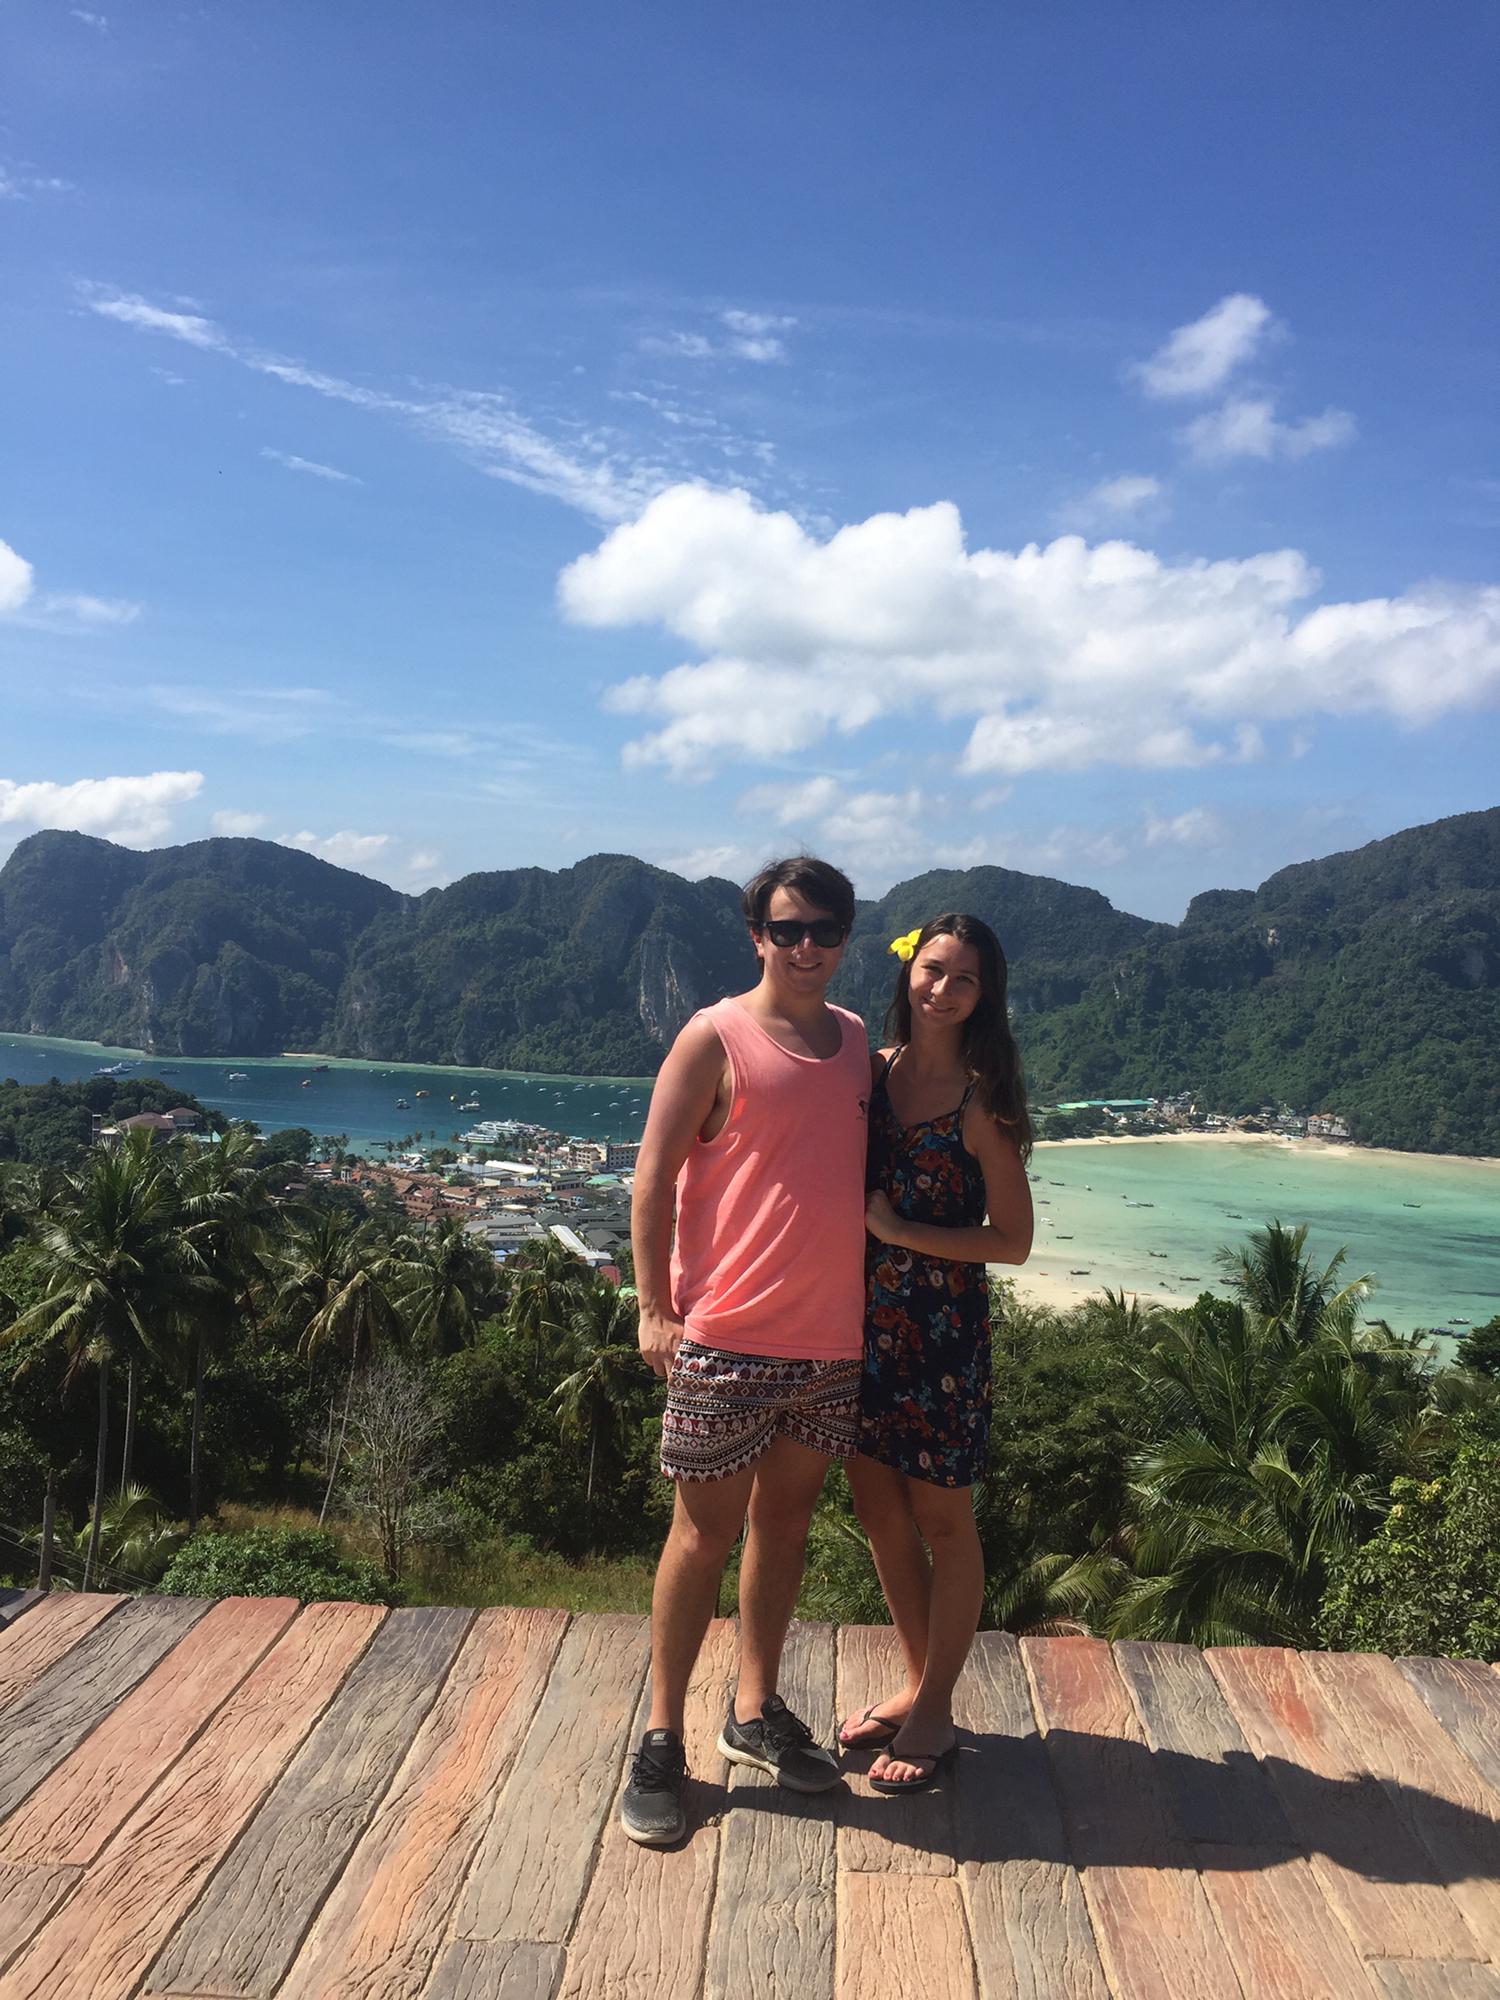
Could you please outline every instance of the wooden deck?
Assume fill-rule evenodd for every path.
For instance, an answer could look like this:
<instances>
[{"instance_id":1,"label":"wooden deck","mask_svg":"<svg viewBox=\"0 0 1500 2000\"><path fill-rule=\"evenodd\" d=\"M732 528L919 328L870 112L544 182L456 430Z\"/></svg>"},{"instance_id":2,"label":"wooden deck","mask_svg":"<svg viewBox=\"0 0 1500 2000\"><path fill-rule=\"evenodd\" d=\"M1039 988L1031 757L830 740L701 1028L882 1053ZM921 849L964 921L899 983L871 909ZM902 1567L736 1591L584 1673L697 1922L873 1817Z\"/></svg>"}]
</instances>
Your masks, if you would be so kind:
<instances>
[{"instance_id":1,"label":"wooden deck","mask_svg":"<svg viewBox=\"0 0 1500 2000\"><path fill-rule=\"evenodd\" d=\"M733 1671L734 1626L713 1628L689 1702L691 1836L675 1851L643 1851L620 1836L612 1814L647 1675L645 1621L534 1610L395 1610L256 1599L209 1603L60 1595L0 1605L0 2000L208 1999L691 2000L910 2000L1164 2000L1500 2000L1500 1672L1476 1663L981 1636L963 1691L964 1750L944 1787L904 1801L875 1796L856 1772L832 1794L803 1799L723 1763L714 1747ZM820 1729L890 1686L891 1636L881 1629L794 1627L783 1691Z\"/></svg>"}]
</instances>

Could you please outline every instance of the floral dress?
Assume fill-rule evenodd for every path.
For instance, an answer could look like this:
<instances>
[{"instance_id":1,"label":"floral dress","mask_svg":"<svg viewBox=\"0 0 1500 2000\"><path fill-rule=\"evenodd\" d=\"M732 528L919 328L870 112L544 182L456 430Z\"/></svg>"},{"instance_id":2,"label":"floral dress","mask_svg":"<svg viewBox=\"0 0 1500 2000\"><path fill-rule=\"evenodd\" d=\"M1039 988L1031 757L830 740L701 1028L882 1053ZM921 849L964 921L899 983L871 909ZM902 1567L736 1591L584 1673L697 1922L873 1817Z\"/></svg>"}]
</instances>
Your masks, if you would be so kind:
<instances>
[{"instance_id":1,"label":"floral dress","mask_svg":"<svg viewBox=\"0 0 1500 2000\"><path fill-rule=\"evenodd\" d=\"M983 1474L987 1459L991 1396L989 1296L985 1264L929 1257L870 1238L867 1243L867 1283L859 1449L863 1454L910 1476L948 1487L967 1487ZM900 1050L877 1082L871 1099L868 1186L885 1190L898 1216L943 1227L978 1226L985 1220L986 1198L981 1166L963 1144L962 1126L973 1085L953 1112L907 1127L898 1122L886 1083Z\"/></svg>"}]
</instances>

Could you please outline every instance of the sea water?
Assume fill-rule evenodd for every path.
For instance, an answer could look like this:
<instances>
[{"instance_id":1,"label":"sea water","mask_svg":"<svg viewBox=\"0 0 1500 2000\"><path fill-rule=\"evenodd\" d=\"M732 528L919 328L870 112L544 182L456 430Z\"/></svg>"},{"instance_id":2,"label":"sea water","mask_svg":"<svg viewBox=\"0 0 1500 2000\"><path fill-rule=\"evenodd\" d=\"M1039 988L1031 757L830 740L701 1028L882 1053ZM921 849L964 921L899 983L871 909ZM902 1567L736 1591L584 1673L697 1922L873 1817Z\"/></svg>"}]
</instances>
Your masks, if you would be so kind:
<instances>
[{"instance_id":1,"label":"sea water","mask_svg":"<svg viewBox=\"0 0 1500 2000\"><path fill-rule=\"evenodd\" d=\"M1460 1317L1477 1326L1500 1312L1500 1164L1384 1152L1330 1149L1315 1144L1163 1139L1038 1146L1031 1164L1037 1227L1030 1267L1059 1276L1086 1269L1090 1286L1157 1292L1186 1304L1202 1290L1224 1290L1213 1254L1275 1218L1289 1226L1309 1224L1308 1251L1319 1270L1343 1249L1342 1280L1373 1275L1380 1284L1361 1316L1385 1318L1397 1331L1454 1326Z\"/></svg>"},{"instance_id":2,"label":"sea water","mask_svg":"<svg viewBox=\"0 0 1500 2000\"><path fill-rule=\"evenodd\" d=\"M513 1120L588 1139L630 1142L642 1136L651 1079L571 1078L469 1068L373 1064L333 1058L147 1056L138 1051L50 1038L0 1034L0 1075L24 1083L87 1078L103 1065L130 1062L132 1076L162 1078L207 1107L258 1125L264 1133L300 1125L319 1135L344 1135L352 1151L368 1151L380 1142L420 1133L424 1144L449 1145L481 1120ZM459 1110L477 1099L479 1109Z\"/></svg>"},{"instance_id":3,"label":"sea water","mask_svg":"<svg viewBox=\"0 0 1500 2000\"><path fill-rule=\"evenodd\" d=\"M1320 1266L1344 1249L1344 1277L1374 1275L1380 1284L1364 1315L1385 1317L1396 1330L1482 1324L1500 1311L1500 1164L1300 1145L1164 1139L1040 1146L1032 1163L1038 1229L1030 1267L1061 1276L1082 1269L1086 1285L1159 1293L1186 1303L1203 1289L1222 1290L1213 1253L1273 1219L1310 1226L1309 1251ZM164 1076L203 1104L271 1131L298 1124L320 1135L343 1134L354 1150L419 1131L427 1143L448 1144L480 1119L513 1119L581 1137L629 1142L640 1138L651 1091L650 1079L583 1079L435 1066L388 1065L300 1058L156 1058L86 1042L0 1034L0 1074L24 1082L87 1077L106 1062L131 1061L138 1076ZM462 1113L457 1106L478 1098L480 1109Z\"/></svg>"}]
</instances>

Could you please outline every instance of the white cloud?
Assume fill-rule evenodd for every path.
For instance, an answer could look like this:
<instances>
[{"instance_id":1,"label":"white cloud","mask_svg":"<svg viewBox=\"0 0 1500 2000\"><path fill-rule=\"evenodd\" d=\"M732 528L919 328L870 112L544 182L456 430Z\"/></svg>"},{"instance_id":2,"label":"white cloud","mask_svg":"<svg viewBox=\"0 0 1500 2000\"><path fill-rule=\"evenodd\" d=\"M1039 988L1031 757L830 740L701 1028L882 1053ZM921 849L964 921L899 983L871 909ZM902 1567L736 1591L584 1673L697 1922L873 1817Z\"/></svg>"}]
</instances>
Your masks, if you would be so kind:
<instances>
[{"instance_id":1,"label":"white cloud","mask_svg":"<svg viewBox=\"0 0 1500 2000\"><path fill-rule=\"evenodd\" d=\"M1093 530L1112 531L1158 511L1166 490L1159 479L1150 475L1122 475L1097 484L1059 510L1059 520L1063 525L1086 531Z\"/></svg>"},{"instance_id":2,"label":"white cloud","mask_svg":"<svg viewBox=\"0 0 1500 2000\"><path fill-rule=\"evenodd\" d=\"M0 824L75 830L133 846L148 846L159 841L171 830L173 809L195 798L204 784L203 774L196 771L162 771L144 775L78 779L70 782L41 781L25 783L0 778Z\"/></svg>"},{"instance_id":3,"label":"white cloud","mask_svg":"<svg viewBox=\"0 0 1500 2000\"><path fill-rule=\"evenodd\" d=\"M69 193L73 191L73 183L60 177L39 174L28 167L0 162L0 200L25 201L36 195Z\"/></svg>"},{"instance_id":4,"label":"white cloud","mask_svg":"<svg viewBox=\"0 0 1500 2000\"><path fill-rule=\"evenodd\" d=\"M147 684L136 691L137 698L155 711L217 735L242 736L266 744L299 740L328 727L336 705L325 691L313 688L256 689L210 688L179 684Z\"/></svg>"},{"instance_id":5,"label":"white cloud","mask_svg":"<svg viewBox=\"0 0 1500 2000\"><path fill-rule=\"evenodd\" d=\"M78 8L70 8L70 14L74 19L100 32L108 32L108 18L102 14Z\"/></svg>"},{"instance_id":6,"label":"white cloud","mask_svg":"<svg viewBox=\"0 0 1500 2000\"><path fill-rule=\"evenodd\" d=\"M131 624L141 613L141 605L126 600L108 599L84 593L52 592L38 598L34 594L34 567L8 544L0 540L0 616L15 616L28 625L52 629L93 628Z\"/></svg>"},{"instance_id":7,"label":"white cloud","mask_svg":"<svg viewBox=\"0 0 1500 2000\"><path fill-rule=\"evenodd\" d=\"M1191 847L1219 847L1227 842L1228 830L1219 815L1210 806L1198 805L1169 818L1159 817L1148 809L1144 837L1147 848L1168 845Z\"/></svg>"},{"instance_id":8,"label":"white cloud","mask_svg":"<svg viewBox=\"0 0 1500 2000\"><path fill-rule=\"evenodd\" d=\"M794 316L755 312L733 308L720 311L717 319L726 332L714 338L701 332L678 329L644 334L638 344L643 352L686 360L738 359L758 363L774 363L787 359L784 335L798 324Z\"/></svg>"},{"instance_id":9,"label":"white cloud","mask_svg":"<svg viewBox=\"0 0 1500 2000\"><path fill-rule=\"evenodd\" d=\"M1187 767L1257 753L1259 724L1323 714L1381 714L1409 724L1500 700L1500 588L1430 584L1387 598L1307 609L1320 579L1298 550L1269 551L1239 559L1170 561L1119 540L1092 547L1073 535L1018 550L966 549L959 511L950 503L871 517L819 540L788 513L763 510L745 493L679 485L561 572L558 595L567 618L600 629L653 624L687 642L701 657L615 686L606 698L614 712L649 717L651 728L626 748L627 763L665 766L681 779L705 778L720 761L770 762L888 716L929 715L971 722L963 770L1012 777L1034 770Z\"/></svg>"},{"instance_id":10,"label":"white cloud","mask_svg":"<svg viewBox=\"0 0 1500 2000\"><path fill-rule=\"evenodd\" d=\"M325 481L358 484L363 483L357 476L325 464L269 447L261 447L260 456L291 470L314 476Z\"/></svg>"},{"instance_id":11,"label":"white cloud","mask_svg":"<svg viewBox=\"0 0 1500 2000\"><path fill-rule=\"evenodd\" d=\"M129 600L107 599L83 593L50 593L41 601L40 610L83 625L95 627L131 625L141 614L142 606Z\"/></svg>"},{"instance_id":12,"label":"white cloud","mask_svg":"<svg viewBox=\"0 0 1500 2000\"><path fill-rule=\"evenodd\" d=\"M744 812L769 816L778 826L789 827L805 820L812 820L829 811L842 797L842 789L837 780L827 776L816 776L807 780L788 783L771 783L752 788L741 797L738 808Z\"/></svg>"},{"instance_id":13,"label":"white cloud","mask_svg":"<svg viewBox=\"0 0 1500 2000\"><path fill-rule=\"evenodd\" d=\"M138 296L88 282L79 286L79 296L88 310L141 332L165 336L201 350L215 352L253 372L352 407L400 421L427 438L456 450L487 475L558 500L603 523L626 519L668 482L660 467L623 456L611 439L588 434L564 445L524 418L506 395L441 387L424 396L399 396L351 382L232 337L204 314L158 307Z\"/></svg>"},{"instance_id":14,"label":"white cloud","mask_svg":"<svg viewBox=\"0 0 1500 2000\"><path fill-rule=\"evenodd\" d=\"M720 843L706 845L663 857L659 865L690 880L701 880L709 875L737 882L747 881L770 856L770 852L744 843Z\"/></svg>"},{"instance_id":15,"label":"white cloud","mask_svg":"<svg viewBox=\"0 0 1500 2000\"><path fill-rule=\"evenodd\" d=\"M393 842L390 834L362 834L346 828L323 837L306 830L277 837L278 843L315 855L337 866L363 871L383 855Z\"/></svg>"},{"instance_id":16,"label":"white cloud","mask_svg":"<svg viewBox=\"0 0 1500 2000\"><path fill-rule=\"evenodd\" d=\"M34 571L31 564L9 545L0 540L0 615L19 610L25 605L32 592Z\"/></svg>"},{"instance_id":17,"label":"white cloud","mask_svg":"<svg viewBox=\"0 0 1500 2000\"><path fill-rule=\"evenodd\" d=\"M211 827L216 834L228 837L249 837L259 833L267 822L267 816L261 813L231 810L221 810L211 815Z\"/></svg>"},{"instance_id":18,"label":"white cloud","mask_svg":"<svg viewBox=\"0 0 1500 2000\"><path fill-rule=\"evenodd\" d=\"M1300 459L1318 451L1345 445L1357 436L1357 425L1351 413L1330 407L1319 416L1284 422L1277 419L1272 398L1240 398L1227 401L1220 409L1199 416L1187 426L1182 436L1195 457L1209 462L1239 457Z\"/></svg>"},{"instance_id":19,"label":"white cloud","mask_svg":"<svg viewBox=\"0 0 1500 2000\"><path fill-rule=\"evenodd\" d=\"M1151 357L1129 370L1148 395L1160 399L1201 397L1215 393L1234 371L1251 359L1274 329L1270 309L1255 295L1239 293L1227 296L1196 321L1177 328Z\"/></svg>"}]
</instances>

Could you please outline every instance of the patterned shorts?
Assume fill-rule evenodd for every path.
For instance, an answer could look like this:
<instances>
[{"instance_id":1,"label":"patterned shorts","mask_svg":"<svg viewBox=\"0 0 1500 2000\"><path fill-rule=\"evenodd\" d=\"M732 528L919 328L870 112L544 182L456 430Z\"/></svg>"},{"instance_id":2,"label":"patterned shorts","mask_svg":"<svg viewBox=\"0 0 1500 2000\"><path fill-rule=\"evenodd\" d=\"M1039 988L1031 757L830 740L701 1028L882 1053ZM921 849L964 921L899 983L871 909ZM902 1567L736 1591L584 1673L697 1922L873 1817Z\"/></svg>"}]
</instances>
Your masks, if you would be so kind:
<instances>
[{"instance_id":1,"label":"patterned shorts","mask_svg":"<svg viewBox=\"0 0 1500 2000\"><path fill-rule=\"evenodd\" d=\"M661 1445L661 1471L673 1481L705 1481L728 1477L749 1466L779 1434L835 1459L854 1457L858 1440L861 1362L858 1357L830 1362L746 1355L716 1348L685 1338L670 1369Z\"/></svg>"}]
</instances>

